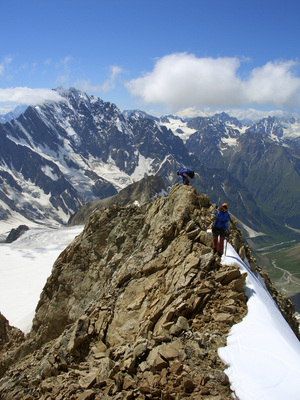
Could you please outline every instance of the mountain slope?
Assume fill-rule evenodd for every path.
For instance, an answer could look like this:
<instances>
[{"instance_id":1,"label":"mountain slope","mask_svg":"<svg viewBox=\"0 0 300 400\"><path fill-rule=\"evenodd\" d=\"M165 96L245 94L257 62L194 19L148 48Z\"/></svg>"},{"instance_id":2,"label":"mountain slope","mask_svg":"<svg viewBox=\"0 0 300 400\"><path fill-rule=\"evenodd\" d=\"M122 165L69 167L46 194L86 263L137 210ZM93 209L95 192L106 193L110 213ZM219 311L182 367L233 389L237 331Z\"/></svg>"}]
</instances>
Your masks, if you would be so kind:
<instances>
[{"instance_id":1,"label":"mountain slope","mask_svg":"<svg viewBox=\"0 0 300 400\"><path fill-rule=\"evenodd\" d=\"M279 218L282 218L283 222L293 228L298 228L300 221L300 216L298 211L300 206L300 171L299 154L295 155L287 145L281 145L276 141L270 139L270 135L265 137L263 133L254 133L250 129L240 140L240 147L239 155L244 156L243 164L249 167L245 167L245 174L239 178L244 180L245 184L252 193L260 206L269 215L276 210L274 214ZM229 169L231 172L236 171L241 162L233 159Z\"/></svg>"},{"instance_id":2,"label":"mountain slope","mask_svg":"<svg viewBox=\"0 0 300 400\"><path fill-rule=\"evenodd\" d=\"M41 106L29 107L18 118L0 126L1 153L0 176L2 180L0 197L2 219L12 218L14 210L25 218L41 223L66 223L69 218L79 207L87 202L111 196L129 184L139 180L146 174L163 174L167 175L176 170L180 162L188 165L190 158L181 140L151 118L141 118L133 113L127 120L116 106L94 97L90 97L74 89L65 90L60 87L59 91L64 100L60 102L51 102Z\"/></svg>"},{"instance_id":3,"label":"mountain slope","mask_svg":"<svg viewBox=\"0 0 300 400\"><path fill-rule=\"evenodd\" d=\"M31 332L21 344L10 341L2 335L0 345L0 395L7 400L18 398L50 396L54 398L102 398L115 400L119 398L164 399L174 400L186 397L204 400L207 396L229 400L233 398L229 382L224 372L225 366L219 358L218 349L226 344L226 337L232 326L239 323L247 312L246 298L243 292L246 276L240 272L233 259L230 266L220 264L220 260L214 257L211 247L212 235L207 230L212 224L210 199L193 188L177 184L172 188L168 197L158 198L155 202L141 206L120 207L116 205L94 212L82 232L59 256L41 294ZM272 286L266 275L261 274L286 319L296 332L298 327L294 317L291 303ZM257 266L233 219L230 241L242 258L246 255L254 270ZM7 321L3 320L1 326L8 332Z\"/></svg>"},{"instance_id":4,"label":"mountain slope","mask_svg":"<svg viewBox=\"0 0 300 400\"><path fill-rule=\"evenodd\" d=\"M33 222L46 224L65 223L80 207L88 202L108 197L132 183L138 181L146 175L159 175L163 177L167 189L179 180L175 171L182 165L195 169L197 174L196 187L203 192L214 193L217 198L226 198L226 193L236 193L240 185L229 177L223 185L223 171L211 171L204 166L195 155L189 153L181 139L154 118L138 111L123 114L116 106L73 89L67 90L60 88L58 90L63 100L59 102L50 102L40 106L30 107L16 119L0 126L0 139L4 145L1 155L0 174L2 181L0 196L1 200L1 214L4 221L13 219L15 214L22 215L22 223ZM241 207L237 207L237 216Z\"/></svg>"},{"instance_id":5,"label":"mountain slope","mask_svg":"<svg viewBox=\"0 0 300 400\"><path fill-rule=\"evenodd\" d=\"M189 151L200 155L202 162L209 167L226 170L249 192L265 216L271 218L275 223L281 220L283 223L279 231L288 235L284 225L288 225L295 229L299 226L300 218L299 210L300 188L300 153L299 149L300 135L299 122L293 118L289 120L269 117L250 127L245 127L224 113L210 118L199 117L188 121L187 125L196 130L186 141L186 145Z\"/></svg>"},{"instance_id":6,"label":"mountain slope","mask_svg":"<svg viewBox=\"0 0 300 400\"><path fill-rule=\"evenodd\" d=\"M5 123L11 121L11 120L16 118L22 113L26 110L27 106L25 105L22 105L18 106L13 110L3 115L0 115L0 123Z\"/></svg>"},{"instance_id":7,"label":"mountain slope","mask_svg":"<svg viewBox=\"0 0 300 400\"><path fill-rule=\"evenodd\" d=\"M240 220L246 232L251 233L258 246L268 242L294 240L298 234L293 230L299 225L300 149L299 121L294 118L289 119L267 118L249 127L224 113L209 117L200 117L185 121L168 116L160 120L139 110L122 112L113 104L83 93L73 88L69 90L57 88L62 100L28 108L16 119L0 125L0 139L3 149L0 153L0 176L1 182L0 197L1 233L7 233L21 223L32 227L35 223L53 225L66 224L70 217L84 204L112 196L132 183L140 181L146 175L158 175L163 178L167 191L179 180L175 172L182 166L193 169L197 175L192 185L200 192L207 193L215 204L227 201L233 214Z\"/></svg>"},{"instance_id":8,"label":"mountain slope","mask_svg":"<svg viewBox=\"0 0 300 400\"><path fill-rule=\"evenodd\" d=\"M101 200L97 200L88 203L81 207L70 219L68 223L69 226L77 225L81 225L85 224L92 213L99 209L113 205L125 206L134 205L141 205L152 202L156 197L160 197L167 194L163 179L159 176L150 176L130 185L123 189L115 195Z\"/></svg>"}]
</instances>

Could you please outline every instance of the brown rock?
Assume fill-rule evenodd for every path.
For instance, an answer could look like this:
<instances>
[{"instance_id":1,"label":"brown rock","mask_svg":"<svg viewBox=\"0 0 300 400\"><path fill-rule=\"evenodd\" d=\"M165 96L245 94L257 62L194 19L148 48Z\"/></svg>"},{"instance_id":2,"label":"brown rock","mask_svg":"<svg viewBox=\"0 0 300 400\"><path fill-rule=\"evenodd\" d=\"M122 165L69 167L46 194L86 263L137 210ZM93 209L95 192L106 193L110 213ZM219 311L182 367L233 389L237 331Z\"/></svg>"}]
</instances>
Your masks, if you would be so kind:
<instances>
[{"instance_id":1,"label":"brown rock","mask_svg":"<svg viewBox=\"0 0 300 400\"><path fill-rule=\"evenodd\" d=\"M220 370L216 370L214 373L215 378L223 385L224 385L224 386L229 384L229 379L227 375L222 371Z\"/></svg>"},{"instance_id":2,"label":"brown rock","mask_svg":"<svg viewBox=\"0 0 300 400\"><path fill-rule=\"evenodd\" d=\"M177 342L173 342L169 343L163 344L158 348L159 353L164 359L169 361L175 359L179 357L179 352L180 348L177 344Z\"/></svg>"},{"instance_id":3,"label":"brown rock","mask_svg":"<svg viewBox=\"0 0 300 400\"><path fill-rule=\"evenodd\" d=\"M215 279L217 282L221 282L224 286L235 279L239 278L241 275L241 273L238 268L233 270L223 271L216 274Z\"/></svg>"},{"instance_id":4,"label":"brown rock","mask_svg":"<svg viewBox=\"0 0 300 400\"><path fill-rule=\"evenodd\" d=\"M214 320L218 322L232 323L233 321L233 316L231 314L227 313L219 313L214 316Z\"/></svg>"},{"instance_id":5,"label":"brown rock","mask_svg":"<svg viewBox=\"0 0 300 400\"><path fill-rule=\"evenodd\" d=\"M126 374L124 377L123 384L123 389L126 390L130 389L134 389L136 388L136 384L134 380L130 375Z\"/></svg>"},{"instance_id":6,"label":"brown rock","mask_svg":"<svg viewBox=\"0 0 300 400\"><path fill-rule=\"evenodd\" d=\"M89 322L88 317L84 315L76 321L74 328L71 335L70 340L67 347L67 350L72 353L73 352L88 338L88 332Z\"/></svg>"},{"instance_id":7,"label":"brown rock","mask_svg":"<svg viewBox=\"0 0 300 400\"><path fill-rule=\"evenodd\" d=\"M95 372L91 372L93 373L90 373L86 376L81 378L79 381L80 386L84 389L90 389L96 383L97 377L97 373Z\"/></svg>"},{"instance_id":8,"label":"brown rock","mask_svg":"<svg viewBox=\"0 0 300 400\"><path fill-rule=\"evenodd\" d=\"M236 279L230 283L230 288L231 288L236 292L242 292L245 285L246 278L247 274L243 274L240 278Z\"/></svg>"},{"instance_id":9,"label":"brown rock","mask_svg":"<svg viewBox=\"0 0 300 400\"><path fill-rule=\"evenodd\" d=\"M175 374L179 374L183 369L183 364L179 361L175 361L170 363L170 373Z\"/></svg>"},{"instance_id":10,"label":"brown rock","mask_svg":"<svg viewBox=\"0 0 300 400\"><path fill-rule=\"evenodd\" d=\"M189 377L184 377L182 383L184 390L184 391L189 393L193 391L195 387L195 385L191 378Z\"/></svg>"},{"instance_id":11,"label":"brown rock","mask_svg":"<svg viewBox=\"0 0 300 400\"><path fill-rule=\"evenodd\" d=\"M95 398L95 394L93 390L87 390L82 393L76 396L76 399L81 400L91 400Z\"/></svg>"},{"instance_id":12,"label":"brown rock","mask_svg":"<svg viewBox=\"0 0 300 400\"><path fill-rule=\"evenodd\" d=\"M28 397L45 399L87 399L91 398L107 400L136 399L142 400L159 398L164 400L195 399L231 400L232 396L223 365L218 356L218 348L224 346L232 324L241 321L247 312L246 298L242 291L246 275L241 275L238 268L222 265L215 260L211 247L211 236L206 232L211 222L210 212L213 207L206 196L198 194L193 187L176 185L170 189L169 197L159 198L151 204L123 207L117 206L95 211L91 216L82 233L63 251L54 265L40 298L32 330L28 336L18 341L11 328L0 317L0 397L6 400L22 399ZM293 327L293 312L288 301L275 290L265 275L266 286ZM233 218L230 241L250 259L249 251Z\"/></svg>"},{"instance_id":13,"label":"brown rock","mask_svg":"<svg viewBox=\"0 0 300 400\"><path fill-rule=\"evenodd\" d=\"M100 382L105 380L109 378L110 371L114 368L115 364L115 362L108 357L106 357L100 360L99 359L100 363L97 374L97 382Z\"/></svg>"},{"instance_id":14,"label":"brown rock","mask_svg":"<svg viewBox=\"0 0 300 400\"><path fill-rule=\"evenodd\" d=\"M162 371L161 370L168 367L168 362L165 360L159 355L157 355L154 361L153 365L153 369L158 371Z\"/></svg>"},{"instance_id":15,"label":"brown rock","mask_svg":"<svg viewBox=\"0 0 300 400\"><path fill-rule=\"evenodd\" d=\"M208 247L211 248L213 239L213 236L211 232L201 231L199 237L200 242L204 244ZM211 251L211 249L208 250Z\"/></svg>"}]
</instances>

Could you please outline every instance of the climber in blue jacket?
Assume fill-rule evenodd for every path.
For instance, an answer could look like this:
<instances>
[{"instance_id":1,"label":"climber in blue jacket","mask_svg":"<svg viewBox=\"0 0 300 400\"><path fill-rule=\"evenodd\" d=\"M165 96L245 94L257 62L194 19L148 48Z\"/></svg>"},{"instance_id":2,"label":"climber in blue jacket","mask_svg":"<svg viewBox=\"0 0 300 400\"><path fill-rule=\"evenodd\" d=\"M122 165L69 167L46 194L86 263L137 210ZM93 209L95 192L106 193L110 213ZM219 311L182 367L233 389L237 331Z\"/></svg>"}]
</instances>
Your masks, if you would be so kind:
<instances>
[{"instance_id":1,"label":"climber in blue jacket","mask_svg":"<svg viewBox=\"0 0 300 400\"><path fill-rule=\"evenodd\" d=\"M224 247L224 238L229 235L229 229L230 217L228 211L228 205L227 203L223 203L221 207L219 207L217 215L212 227L213 237L213 245L212 245L214 253L216 253L217 252L218 242L218 238L219 240L219 247L218 251L219 256L222 256Z\"/></svg>"},{"instance_id":2,"label":"climber in blue jacket","mask_svg":"<svg viewBox=\"0 0 300 400\"><path fill-rule=\"evenodd\" d=\"M191 179L195 178L194 177L194 171L188 169L182 168L178 171L177 170L177 175L179 175L181 176L183 180L183 184L189 186Z\"/></svg>"}]
</instances>

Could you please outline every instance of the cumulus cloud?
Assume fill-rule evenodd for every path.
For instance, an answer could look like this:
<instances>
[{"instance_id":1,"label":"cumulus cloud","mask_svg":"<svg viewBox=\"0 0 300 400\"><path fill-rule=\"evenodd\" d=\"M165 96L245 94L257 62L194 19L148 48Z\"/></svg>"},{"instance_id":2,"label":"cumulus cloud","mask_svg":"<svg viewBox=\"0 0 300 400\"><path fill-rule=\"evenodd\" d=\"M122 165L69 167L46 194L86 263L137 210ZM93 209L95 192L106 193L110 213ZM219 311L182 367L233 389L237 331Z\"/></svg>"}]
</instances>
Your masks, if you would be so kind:
<instances>
[{"instance_id":1,"label":"cumulus cloud","mask_svg":"<svg viewBox=\"0 0 300 400\"><path fill-rule=\"evenodd\" d=\"M0 89L0 102L5 103L21 104L30 105L34 105L42 103L48 100L53 101L58 101L63 99L56 91L49 89L40 88L34 89L26 87L18 87L14 88Z\"/></svg>"},{"instance_id":2,"label":"cumulus cloud","mask_svg":"<svg viewBox=\"0 0 300 400\"><path fill-rule=\"evenodd\" d=\"M237 107L253 105L274 105L278 107L300 108L300 79L296 74L297 63L293 61L280 61L270 62L263 66L252 70L246 79L242 79L238 72L243 60L235 57L213 58L197 58L194 54L180 53L168 55L156 61L152 72L147 73L143 76L130 81L125 84L128 91L134 96L139 98L146 104L163 104L173 110L186 107L208 106L213 107Z\"/></svg>"},{"instance_id":3,"label":"cumulus cloud","mask_svg":"<svg viewBox=\"0 0 300 400\"><path fill-rule=\"evenodd\" d=\"M244 89L245 97L254 103L262 105L270 103L280 107L296 108L300 108L300 78L295 75L295 71L297 66L297 63L293 61L286 61L284 62L276 61L274 62L270 62L259 68L253 70L248 81L244 83L245 88Z\"/></svg>"},{"instance_id":4,"label":"cumulus cloud","mask_svg":"<svg viewBox=\"0 0 300 400\"><path fill-rule=\"evenodd\" d=\"M83 91L88 92L103 92L105 93L110 91L114 89L116 85L116 81L119 76L123 71L124 70L120 67L114 65L109 67L109 76L105 82L104 82L100 85L92 85L89 80L79 80L75 82L74 86L77 87Z\"/></svg>"}]
</instances>

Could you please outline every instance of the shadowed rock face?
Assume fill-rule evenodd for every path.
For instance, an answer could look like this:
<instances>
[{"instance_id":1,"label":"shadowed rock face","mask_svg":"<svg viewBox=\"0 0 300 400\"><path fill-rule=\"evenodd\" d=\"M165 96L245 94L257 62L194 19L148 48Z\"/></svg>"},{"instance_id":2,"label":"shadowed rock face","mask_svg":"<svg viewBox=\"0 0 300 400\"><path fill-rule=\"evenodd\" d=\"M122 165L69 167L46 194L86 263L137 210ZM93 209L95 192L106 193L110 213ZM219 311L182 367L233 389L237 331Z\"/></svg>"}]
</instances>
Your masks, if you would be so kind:
<instances>
[{"instance_id":1,"label":"shadowed rock face","mask_svg":"<svg viewBox=\"0 0 300 400\"><path fill-rule=\"evenodd\" d=\"M155 175L143 177L145 178L128 186L115 195L102 199L90 202L81 207L69 220L69 226L85 224L88 220L90 215L97 210L114 205L125 206L133 204L141 205L153 202L155 198L162 196L162 193L167 194L167 191L162 177Z\"/></svg>"},{"instance_id":2,"label":"shadowed rock face","mask_svg":"<svg viewBox=\"0 0 300 400\"><path fill-rule=\"evenodd\" d=\"M23 234L28 230L29 230L29 227L25 225L19 225L17 229L12 229L6 239L6 243L11 243L16 240Z\"/></svg>"},{"instance_id":3,"label":"shadowed rock face","mask_svg":"<svg viewBox=\"0 0 300 400\"><path fill-rule=\"evenodd\" d=\"M207 231L212 222L211 212L214 207L207 196L199 194L193 187L174 185L167 197L159 198L150 205L121 207L116 205L93 212L82 233L59 256L42 292L31 331L22 345L1 355L3 377L0 381L0 399L101 399L180 399L187 397L194 399L232 399L227 377L224 373L224 366L218 357L217 349L226 344L226 336L232 326L240 321L247 312L246 301L243 291L245 277L237 268L220 265L211 250L212 236ZM246 255L253 268L257 267L233 219L230 240L240 255ZM286 298L280 297L285 317L293 324L292 305ZM268 282L272 295L279 298L272 284Z\"/></svg>"},{"instance_id":4,"label":"shadowed rock face","mask_svg":"<svg viewBox=\"0 0 300 400\"><path fill-rule=\"evenodd\" d=\"M8 365L11 361L9 356L6 360L3 355L8 353L9 351L14 352L17 347L24 342L24 334L18 329L9 325L9 321L0 313L0 376L2 376Z\"/></svg>"}]
</instances>

